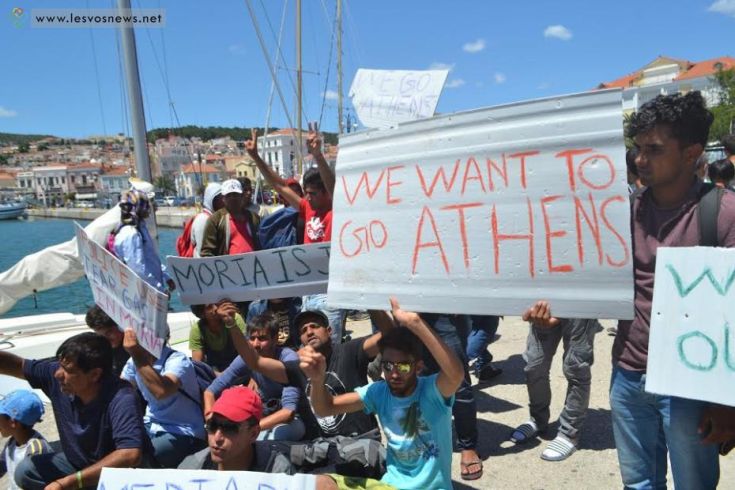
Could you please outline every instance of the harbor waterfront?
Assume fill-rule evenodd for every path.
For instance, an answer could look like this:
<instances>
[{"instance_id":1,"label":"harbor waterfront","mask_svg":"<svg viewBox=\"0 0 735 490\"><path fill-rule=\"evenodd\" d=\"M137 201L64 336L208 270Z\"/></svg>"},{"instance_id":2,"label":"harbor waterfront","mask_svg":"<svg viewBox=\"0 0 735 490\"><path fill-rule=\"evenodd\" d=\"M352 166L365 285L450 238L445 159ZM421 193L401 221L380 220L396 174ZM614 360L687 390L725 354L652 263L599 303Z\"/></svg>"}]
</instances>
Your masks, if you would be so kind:
<instances>
[{"instance_id":1,"label":"harbor waterfront","mask_svg":"<svg viewBox=\"0 0 735 490\"><path fill-rule=\"evenodd\" d=\"M28 220L7 220L0 222L0 233L2 233L4 250L0 256L0 270L6 270L11 267L25 256L41 250L46 247L74 238L74 220L84 226L105 211L90 209L50 209L59 216L63 212L66 219L42 218L34 215L43 210L29 210ZM69 312L76 314L84 313L88 307L94 303L91 290L86 279L84 278L67 285L39 292L34 296L23 298L8 312L0 316L0 318L8 318L49 313ZM181 231L181 225L188 215L163 214L160 210L156 218L160 220L162 216L168 216L168 222L179 221L175 228L159 227L159 249L161 257L175 253L175 242ZM181 304L175 293L170 302L171 311L187 311L188 307Z\"/></svg>"}]
</instances>

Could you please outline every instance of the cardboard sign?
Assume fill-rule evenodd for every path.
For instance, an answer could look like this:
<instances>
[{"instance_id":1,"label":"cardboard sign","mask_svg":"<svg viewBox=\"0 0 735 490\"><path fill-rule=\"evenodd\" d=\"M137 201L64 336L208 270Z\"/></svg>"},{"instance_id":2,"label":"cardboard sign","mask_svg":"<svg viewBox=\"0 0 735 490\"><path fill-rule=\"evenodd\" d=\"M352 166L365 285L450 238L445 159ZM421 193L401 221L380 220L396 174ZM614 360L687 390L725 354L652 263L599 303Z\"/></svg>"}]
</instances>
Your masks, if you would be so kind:
<instances>
[{"instance_id":1,"label":"cardboard sign","mask_svg":"<svg viewBox=\"0 0 735 490\"><path fill-rule=\"evenodd\" d=\"M200 258L183 258L169 255L166 259L170 274L176 283L176 289L184 304L204 304L215 303L223 299L229 299L233 301L248 301L262 299L284 298L326 292L329 273L330 243L319 243L272 249L245 254Z\"/></svg>"},{"instance_id":2,"label":"cardboard sign","mask_svg":"<svg viewBox=\"0 0 735 490\"><path fill-rule=\"evenodd\" d=\"M187 470L177 469L165 469L159 470L109 468L105 467L102 471L97 490L130 490L135 489L158 490L298 490L311 490L316 488L316 476L304 474L289 475L278 473L268 473L245 471Z\"/></svg>"},{"instance_id":3,"label":"cardboard sign","mask_svg":"<svg viewBox=\"0 0 735 490\"><path fill-rule=\"evenodd\" d=\"M396 70L381 70L359 69L353 81L349 94L358 117L363 126L370 128L388 128L399 123L433 116L449 70L406 71Z\"/></svg>"},{"instance_id":4,"label":"cardboard sign","mask_svg":"<svg viewBox=\"0 0 735 490\"><path fill-rule=\"evenodd\" d=\"M403 307L411 311L468 314L519 314L537 300L548 299L556 316L591 318L633 318L633 285L629 206L623 139L621 95L619 91L602 91L496 107L413 122L390 130L359 133L341 138L334 199L333 252L330 265L329 304L349 308L386 308L391 295L397 296Z\"/></svg>"},{"instance_id":5,"label":"cardboard sign","mask_svg":"<svg viewBox=\"0 0 735 490\"><path fill-rule=\"evenodd\" d=\"M90 239L82 227L75 223L79 256L94 297L95 303L116 322L121 329L133 328L141 346L155 356L159 357L165 340L168 336L168 327L166 322L168 305L168 297L150 285L110 252Z\"/></svg>"},{"instance_id":6,"label":"cardboard sign","mask_svg":"<svg viewBox=\"0 0 735 490\"><path fill-rule=\"evenodd\" d=\"M735 249L701 247L658 248L657 252L654 295L651 315L646 384L646 391L650 392L735 406L735 334L735 286Z\"/></svg>"}]
</instances>

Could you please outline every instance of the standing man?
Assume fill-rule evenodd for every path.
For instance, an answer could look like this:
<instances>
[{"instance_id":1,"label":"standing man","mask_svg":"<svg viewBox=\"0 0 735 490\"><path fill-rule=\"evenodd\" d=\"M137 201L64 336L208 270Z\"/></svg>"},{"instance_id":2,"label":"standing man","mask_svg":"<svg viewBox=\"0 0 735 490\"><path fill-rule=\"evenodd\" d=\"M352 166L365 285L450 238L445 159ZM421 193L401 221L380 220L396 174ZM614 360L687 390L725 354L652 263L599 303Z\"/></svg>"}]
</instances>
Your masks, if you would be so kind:
<instances>
[{"instance_id":1,"label":"standing man","mask_svg":"<svg viewBox=\"0 0 735 490\"><path fill-rule=\"evenodd\" d=\"M209 183L206 188L204 193L202 210L195 217L191 227L191 242L194 246L194 253L193 257L197 258L201 257L201 250L206 224L211 215L223 208L224 202L220 183Z\"/></svg>"},{"instance_id":2,"label":"standing man","mask_svg":"<svg viewBox=\"0 0 735 490\"><path fill-rule=\"evenodd\" d=\"M210 216L206 224L200 253L202 257L241 254L259 250L257 232L260 219L258 215L244 209L242 198L243 190L240 182L233 178L222 183L222 194L224 198L224 208L219 210Z\"/></svg>"},{"instance_id":3,"label":"standing man","mask_svg":"<svg viewBox=\"0 0 735 490\"><path fill-rule=\"evenodd\" d=\"M245 148L266 180L289 205L299 210L301 219L304 223L304 244L324 242L331 242L332 222L332 201L335 185L335 175L323 155L321 149L322 141L318 133L310 131L307 142L308 151L317 163L317 169L308 169L303 175L303 189L305 197L301 197L289 185L289 181L282 178L259 157L257 145L257 132L253 128L251 140L246 141ZM303 297L302 310L322 310L328 315L334 343L342 342L346 314L345 310L329 308L326 301L327 294L317 294Z\"/></svg>"},{"instance_id":4,"label":"standing man","mask_svg":"<svg viewBox=\"0 0 735 490\"><path fill-rule=\"evenodd\" d=\"M130 384L112 375L112 349L106 338L91 332L76 335L64 341L57 351L55 359L45 360L24 359L6 352L0 352L0 373L27 380L32 387L43 391L51 401L63 452L33 456L24 460L16 469L16 481L21 488L30 490L45 489L71 489L96 487L103 467L129 468L148 463L152 452L151 444L143 425L143 418L135 391Z\"/></svg>"},{"instance_id":5,"label":"standing man","mask_svg":"<svg viewBox=\"0 0 735 490\"><path fill-rule=\"evenodd\" d=\"M645 387L649 334L657 250L658 246L697 247L701 239L699 216L700 201L709 190L695 175L696 164L706 144L713 118L699 92L690 92L685 95L659 96L644 105L632 116L627 131L638 151L635 163L642 182L648 189L636 195L632 203L632 232L635 290L635 318L631 321L620 321L613 349L613 369L610 394L613 428L623 483L626 488L665 488L668 450L675 488L714 489L719 481L718 444L735 438L735 409L699 401L647 393ZM717 223L717 244L723 247L735 247L735 194L726 191L722 196Z\"/></svg>"}]
</instances>

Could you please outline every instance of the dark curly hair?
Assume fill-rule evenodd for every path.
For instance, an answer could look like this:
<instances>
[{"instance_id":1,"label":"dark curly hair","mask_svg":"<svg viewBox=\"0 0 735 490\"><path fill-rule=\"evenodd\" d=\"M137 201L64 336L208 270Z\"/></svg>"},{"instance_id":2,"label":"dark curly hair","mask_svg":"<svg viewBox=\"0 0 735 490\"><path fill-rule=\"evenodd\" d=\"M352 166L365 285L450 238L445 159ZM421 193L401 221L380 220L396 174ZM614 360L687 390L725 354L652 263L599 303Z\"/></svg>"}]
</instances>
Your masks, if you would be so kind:
<instances>
[{"instance_id":1,"label":"dark curly hair","mask_svg":"<svg viewBox=\"0 0 735 490\"><path fill-rule=\"evenodd\" d=\"M267 332L268 336L275 339L278 335L279 331L279 324L276 318L269 313L265 313L252 318L247 325L247 331L248 335L255 331L265 330Z\"/></svg>"},{"instance_id":2,"label":"dark curly hair","mask_svg":"<svg viewBox=\"0 0 735 490\"><path fill-rule=\"evenodd\" d=\"M85 318L86 324L95 331L100 329L109 327L118 328L118 326L97 304L88 309Z\"/></svg>"},{"instance_id":3,"label":"dark curly hair","mask_svg":"<svg viewBox=\"0 0 735 490\"><path fill-rule=\"evenodd\" d=\"M388 347L410 356L415 360L421 360L423 355L423 344L415 334L407 328L401 327L396 327L383 334L378 343L379 350L382 354Z\"/></svg>"},{"instance_id":4,"label":"dark curly hair","mask_svg":"<svg viewBox=\"0 0 735 490\"><path fill-rule=\"evenodd\" d=\"M303 186L304 188L308 186L312 187L324 192L327 191L320 174L317 168L310 168L304 173L303 180Z\"/></svg>"},{"instance_id":5,"label":"dark curly hair","mask_svg":"<svg viewBox=\"0 0 735 490\"><path fill-rule=\"evenodd\" d=\"M722 137L721 140L723 146L725 150L728 155L735 155L735 133L731 133Z\"/></svg>"},{"instance_id":6,"label":"dark curly hair","mask_svg":"<svg viewBox=\"0 0 735 490\"><path fill-rule=\"evenodd\" d=\"M649 132L656 126L667 126L672 137L677 140L681 148L695 144L706 145L710 127L714 118L711 112L706 108L704 99L699 91L694 91L686 94L660 95L643 105L630 119L627 129L627 137L634 138L640 134Z\"/></svg>"},{"instance_id":7,"label":"dark curly hair","mask_svg":"<svg viewBox=\"0 0 735 490\"><path fill-rule=\"evenodd\" d=\"M95 333L88 332L76 335L65 340L57 350L56 355L58 361L64 360L71 361L85 373L95 368L101 368L104 377L112 374L112 362L113 354L111 345L106 338Z\"/></svg>"},{"instance_id":8,"label":"dark curly hair","mask_svg":"<svg viewBox=\"0 0 735 490\"><path fill-rule=\"evenodd\" d=\"M721 159L709 165L708 170L708 176L713 183L719 182L723 182L727 183L731 181L735 178L735 165L727 159Z\"/></svg>"}]
</instances>

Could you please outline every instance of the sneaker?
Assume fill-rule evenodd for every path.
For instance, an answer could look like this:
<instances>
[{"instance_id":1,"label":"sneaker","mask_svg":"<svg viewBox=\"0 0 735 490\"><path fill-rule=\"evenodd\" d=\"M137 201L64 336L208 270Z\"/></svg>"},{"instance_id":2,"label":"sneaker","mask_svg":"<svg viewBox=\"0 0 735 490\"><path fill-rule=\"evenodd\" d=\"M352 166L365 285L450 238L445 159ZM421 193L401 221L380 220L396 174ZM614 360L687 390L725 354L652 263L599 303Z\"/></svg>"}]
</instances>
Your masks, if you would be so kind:
<instances>
[{"instance_id":1,"label":"sneaker","mask_svg":"<svg viewBox=\"0 0 735 490\"><path fill-rule=\"evenodd\" d=\"M541 459L548 461L562 461L566 459L576 451L576 444L562 435L557 435L556 438L549 443L541 455Z\"/></svg>"},{"instance_id":2,"label":"sneaker","mask_svg":"<svg viewBox=\"0 0 735 490\"><path fill-rule=\"evenodd\" d=\"M499 368L496 368L490 364L481 369L477 375L479 381L484 382L489 381L503 373L503 370Z\"/></svg>"}]
</instances>

